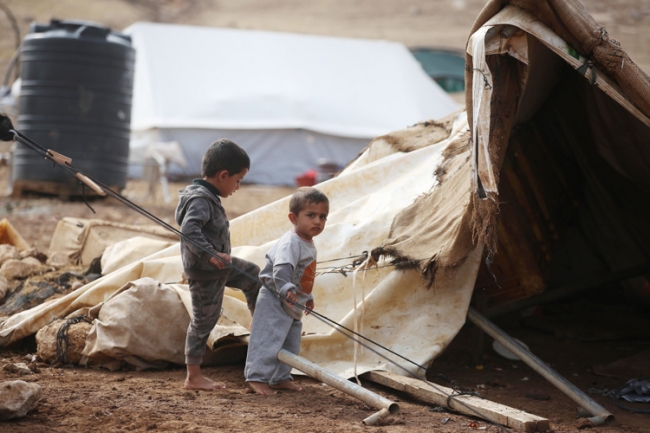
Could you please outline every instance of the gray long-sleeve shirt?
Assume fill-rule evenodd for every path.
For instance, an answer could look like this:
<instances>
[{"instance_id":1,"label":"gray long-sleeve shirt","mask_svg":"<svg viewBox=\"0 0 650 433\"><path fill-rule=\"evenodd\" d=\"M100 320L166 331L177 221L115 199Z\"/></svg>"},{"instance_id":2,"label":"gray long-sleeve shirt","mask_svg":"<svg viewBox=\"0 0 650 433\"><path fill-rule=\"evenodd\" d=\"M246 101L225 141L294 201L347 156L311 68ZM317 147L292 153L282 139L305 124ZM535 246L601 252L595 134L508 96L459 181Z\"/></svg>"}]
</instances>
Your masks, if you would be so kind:
<instances>
[{"instance_id":1,"label":"gray long-sleeve shirt","mask_svg":"<svg viewBox=\"0 0 650 433\"><path fill-rule=\"evenodd\" d=\"M260 280L270 288L280 294L282 300L290 290L297 294L297 303L303 305L309 300L313 299L312 290L316 266L317 251L313 243L302 238L292 230L281 237L266 255L266 264L260 273ZM296 305L290 305L283 300L282 304L286 313L295 319L300 320L305 310Z\"/></svg>"},{"instance_id":2,"label":"gray long-sleeve shirt","mask_svg":"<svg viewBox=\"0 0 650 433\"><path fill-rule=\"evenodd\" d=\"M175 218L180 227L181 233L191 239L205 250L181 238L181 255L186 276L189 279L204 280L216 278L223 274L223 270L217 268L209 262L211 255L217 252L231 254L229 223L219 197L207 186L203 186L204 181L200 180L179 191L179 202L175 214Z\"/></svg>"}]
</instances>

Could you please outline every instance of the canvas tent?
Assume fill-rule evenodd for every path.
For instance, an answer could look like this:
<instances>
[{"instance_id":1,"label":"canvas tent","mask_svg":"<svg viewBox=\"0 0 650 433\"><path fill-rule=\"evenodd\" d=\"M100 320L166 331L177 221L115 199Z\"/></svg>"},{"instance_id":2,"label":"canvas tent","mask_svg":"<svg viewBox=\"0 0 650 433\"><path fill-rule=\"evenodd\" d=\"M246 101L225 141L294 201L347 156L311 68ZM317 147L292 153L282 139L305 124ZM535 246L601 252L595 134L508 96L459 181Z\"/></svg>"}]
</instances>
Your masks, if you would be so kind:
<instances>
[{"instance_id":1,"label":"canvas tent","mask_svg":"<svg viewBox=\"0 0 650 433\"><path fill-rule=\"evenodd\" d=\"M429 119L444 117L459 106L427 75L405 46L395 42L316 36L271 32L202 27L138 22L126 29L136 49L136 65L132 114L133 141L176 142L181 144L188 165L184 168L172 163L171 175L196 175L200 173L200 160L207 145L218 138L227 137L242 145L252 157L252 168L245 181L254 183L295 185L294 178L308 169L316 168L319 158L334 162L342 167L359 153L372 138ZM130 171L134 176L137 169L134 165Z\"/></svg>"},{"instance_id":2,"label":"canvas tent","mask_svg":"<svg viewBox=\"0 0 650 433\"><path fill-rule=\"evenodd\" d=\"M431 258L418 266L432 282L440 272L455 270L478 245L486 246L485 259L477 277L476 287L489 294L488 308L556 288L626 270L639 270L622 285L626 294L648 302L650 295L646 276L650 255L650 231L646 222L650 209L650 79L577 1L491 1L485 7L472 30L467 46L466 105L472 136L471 158L467 161L472 177L451 176L440 167L441 185L397 217L390 237L380 251L405 262L422 256ZM445 239L430 227L447 227L449 206L456 200L462 190L464 211L457 216ZM456 182L463 186L445 191L446 186Z\"/></svg>"}]
</instances>

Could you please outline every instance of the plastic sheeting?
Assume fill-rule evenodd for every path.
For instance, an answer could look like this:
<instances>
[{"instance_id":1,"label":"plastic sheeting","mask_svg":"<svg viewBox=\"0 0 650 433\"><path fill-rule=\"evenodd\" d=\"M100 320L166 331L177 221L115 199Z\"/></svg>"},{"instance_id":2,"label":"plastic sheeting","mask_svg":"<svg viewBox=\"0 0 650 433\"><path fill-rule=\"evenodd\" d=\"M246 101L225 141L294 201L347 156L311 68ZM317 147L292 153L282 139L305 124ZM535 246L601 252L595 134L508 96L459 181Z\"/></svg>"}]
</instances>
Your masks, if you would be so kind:
<instances>
[{"instance_id":1,"label":"plastic sheeting","mask_svg":"<svg viewBox=\"0 0 650 433\"><path fill-rule=\"evenodd\" d=\"M319 252L319 266L314 288L316 312L351 329L410 360L397 359L380 348L371 347L401 366L397 367L373 351L356 344L313 314L304 318L301 355L327 369L345 377L377 369L404 372L401 367L420 375L425 372L414 365L425 366L445 349L464 323L480 261L481 249L474 250L456 272L439 274L434 289L430 289L417 270L399 270L383 259L370 270L343 274L332 268L348 265L360 255L377 247L387 238L396 214L413 203L417 197L438 187L434 171L443 159L442 151L468 128L465 113L460 113L449 136L436 143L407 152L382 148L380 158L362 158L335 178L321 184L319 188L330 197L330 213L324 233L314 239ZM177 243L166 249L132 263L57 300L11 317L0 326L0 344L5 345L35 332L54 318L77 314L85 308L100 306L100 315L84 352L89 358L106 359L106 345L102 338L110 319L101 316L101 311L128 291L123 288L141 285L143 277L166 283L182 280L182 267ZM233 254L262 265L265 254L274 242L292 226L287 217L289 197L230 221ZM223 313L229 324L226 330L219 324L212 334L211 347L217 347L220 339L233 337L232 327L250 327L250 318L244 310L244 298L240 291L227 289ZM137 360L179 362L180 338L172 339L161 338L167 331L157 325L148 327L157 345L173 345L163 352L173 355L159 355L154 359L134 349L121 348L119 356L128 361L130 355L138 356ZM147 315L148 295L138 303L126 302L116 312ZM181 303L190 311L186 296L173 284L163 285L168 300L174 298L168 290L175 290ZM167 324L180 336L188 321L171 321ZM135 332L129 325L122 333ZM367 152L377 154L371 145Z\"/></svg>"}]
</instances>

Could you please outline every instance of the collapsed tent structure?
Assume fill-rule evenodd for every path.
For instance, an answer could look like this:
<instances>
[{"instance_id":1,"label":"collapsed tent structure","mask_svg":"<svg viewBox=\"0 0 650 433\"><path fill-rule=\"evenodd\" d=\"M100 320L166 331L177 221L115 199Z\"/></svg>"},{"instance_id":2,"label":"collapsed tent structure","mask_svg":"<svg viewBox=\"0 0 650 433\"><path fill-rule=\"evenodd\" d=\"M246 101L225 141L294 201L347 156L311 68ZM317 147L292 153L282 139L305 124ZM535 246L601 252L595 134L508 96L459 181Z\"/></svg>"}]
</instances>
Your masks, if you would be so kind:
<instances>
[{"instance_id":1,"label":"collapsed tent structure","mask_svg":"<svg viewBox=\"0 0 650 433\"><path fill-rule=\"evenodd\" d=\"M125 29L136 49L136 65L131 127L136 140L160 142L178 141L183 149L187 167L171 164L170 175L200 175L200 161L206 147L217 138L227 137L242 145L252 158L252 168L245 181L259 184L294 185L294 178L308 169L316 168L319 160L324 159L342 167L352 159L375 137L429 119L442 117L459 108L453 99L430 79L404 45L394 42L244 30L138 22Z\"/></svg>"},{"instance_id":2,"label":"collapsed tent structure","mask_svg":"<svg viewBox=\"0 0 650 433\"><path fill-rule=\"evenodd\" d=\"M475 288L486 289L493 308L589 277L603 277L621 271L628 277L624 286L638 299L646 299L650 233L645 219L650 201L650 80L576 1L516 1L490 1L479 17L468 41L467 110L378 137L336 177L318 186L332 199L327 230L316 239L320 263L314 288L317 312L405 357L396 360L387 352L369 352L312 315L304 319L301 356L346 378L369 370L408 370L419 375L443 351L465 322ZM182 362L182 337L191 312L177 244L147 257L111 265L115 271L62 298L10 317L0 325L0 344L5 345L34 333L55 319L87 314L95 319L83 352L87 362L113 367L125 362L143 367L158 366L162 362ZM233 254L261 264L268 249L291 226L285 217L288 197L231 221ZM233 358L232 349L244 347L250 320L241 293L228 290L222 317L209 342L216 363ZM156 321L154 326L142 318L160 316L162 311L175 320Z\"/></svg>"},{"instance_id":3,"label":"collapsed tent structure","mask_svg":"<svg viewBox=\"0 0 650 433\"><path fill-rule=\"evenodd\" d=\"M491 286L495 303L539 293L550 287L565 286L589 278L627 271L624 287L635 299L650 301L650 285L647 279L650 256L650 231L646 221L650 206L650 80L605 29L594 21L578 1L549 1L543 2L525 1L489 2L478 19L467 46L469 70L466 80L471 91L466 93L469 120L473 137L472 183L473 199L472 220L473 232L487 247L489 257L494 259L491 270L502 288L494 287L494 277L481 273L476 286Z\"/></svg>"},{"instance_id":4,"label":"collapsed tent structure","mask_svg":"<svg viewBox=\"0 0 650 433\"><path fill-rule=\"evenodd\" d=\"M441 352L463 324L480 258L480 249L466 262L464 271L438 280L434 298L417 270L400 270L383 259L376 263L366 254L387 237L396 214L434 186L436 181L431 169L440 163L444 148L451 147L467 149L468 130L465 113L459 112L442 121L418 125L416 136L404 144L411 150L403 153L379 139L338 176L318 186L331 198L327 231L316 239L321 264L314 288L319 313L388 347L416 364L401 361L402 366L420 375L425 374L417 365L424 365ZM142 367L158 366L163 362L183 363L183 340L191 309L187 286L183 281L178 244L133 262L133 255L118 254L112 263L110 257L102 257L102 266L116 270L59 299L12 316L2 323L1 344L8 344L36 332L57 318L89 314L95 320L83 353L88 363L111 367L126 362ZM391 365L377 353L365 350L311 314L304 319L302 356L332 371L347 377L374 369L390 369ZM230 221L233 255L261 264L271 244L292 226L286 216L288 197ZM228 290L221 318L208 343L213 351L221 353L221 361L232 358L231 349L244 345L251 319L240 291ZM147 239L132 243L134 250L148 251ZM350 271L352 264L362 258L367 270ZM460 169L468 158L464 152L453 165ZM395 340L395 327L399 328L400 340Z\"/></svg>"},{"instance_id":5,"label":"collapsed tent structure","mask_svg":"<svg viewBox=\"0 0 650 433\"><path fill-rule=\"evenodd\" d=\"M483 263L476 285L489 290L492 306L543 292L547 287L560 286L615 271L636 270L640 279L626 282L637 295L648 299L648 283L639 270L648 265L650 233L645 218L649 211L650 173L650 119L650 81L603 28L595 23L578 2L495 1L488 3L473 30L467 46L467 114L472 131L471 174L451 176L440 167L441 187L420 198L408 211L397 216L391 236L380 251L407 262L415 258L430 257L420 268L432 282L439 271L455 269L479 245L485 245L487 263ZM447 227L452 197L462 196L464 211L454 218L455 226L444 241L431 227ZM445 188L455 182L462 182L463 194L456 188Z\"/></svg>"}]
</instances>

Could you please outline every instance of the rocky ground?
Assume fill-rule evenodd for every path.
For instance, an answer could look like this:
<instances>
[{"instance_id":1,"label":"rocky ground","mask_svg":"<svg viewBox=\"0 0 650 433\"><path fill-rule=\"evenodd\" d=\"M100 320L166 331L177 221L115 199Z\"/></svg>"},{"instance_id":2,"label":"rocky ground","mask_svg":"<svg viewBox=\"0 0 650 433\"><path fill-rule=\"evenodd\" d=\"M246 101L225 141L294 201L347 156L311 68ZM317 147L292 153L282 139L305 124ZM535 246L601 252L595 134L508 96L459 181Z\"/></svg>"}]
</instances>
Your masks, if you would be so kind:
<instances>
[{"instance_id":1,"label":"rocky ground","mask_svg":"<svg viewBox=\"0 0 650 433\"><path fill-rule=\"evenodd\" d=\"M495 432L499 429L482 419L448 412L435 405L423 403L412 396L364 381L367 388L400 404L400 413L388 417L375 426L364 426L361 421L377 411L342 392L305 377L297 377L297 382L305 388L301 393L286 392L266 397L257 396L244 384L242 363L206 368L206 374L226 384L228 388L214 392L188 391L183 389L184 369L178 366L159 371L123 371L113 372L75 367L55 368L45 363L31 362L33 374L23 375L10 369L10 365L32 361L35 351L34 340L0 351L0 381L20 380L40 384L43 396L38 406L24 417L0 422L3 432L143 431L198 432L206 431L243 432L273 431L340 432L372 431L385 433L434 431L453 433L482 430ZM479 393L484 398L549 419L552 432L571 433L585 427L602 433L627 432L649 432L648 415L631 413L616 406L611 398L597 394L587 394L616 416L612 425L593 427L583 419L576 419L576 404L524 364L502 358L486 344L479 366L473 360L474 331L470 327L462 330L443 356L433 363L428 377L440 385L450 387L449 378L457 381L464 389ZM620 388L624 380L596 375L593 371L594 362L607 362L650 347L647 341L583 342L566 340L518 327L507 329L511 334L528 344L535 353L583 391ZM647 409L647 404L636 404L637 409Z\"/></svg>"}]
</instances>

